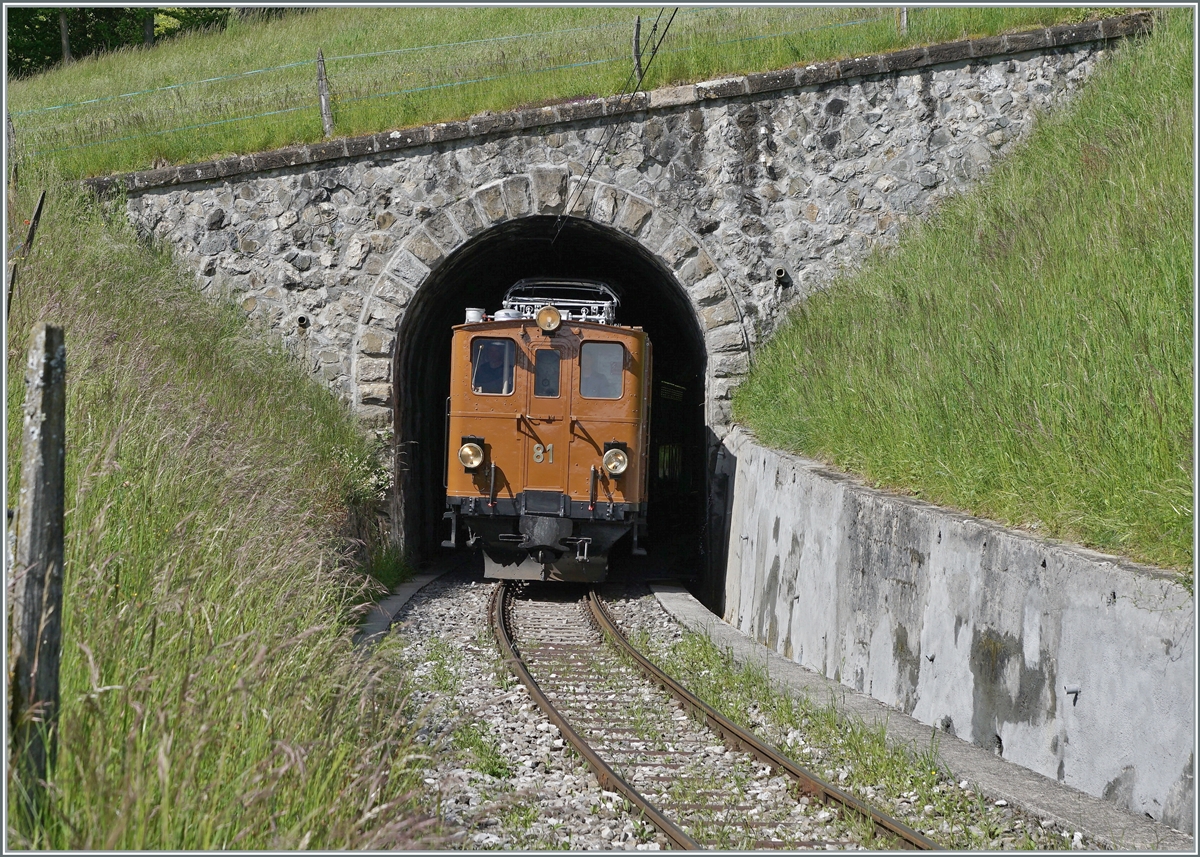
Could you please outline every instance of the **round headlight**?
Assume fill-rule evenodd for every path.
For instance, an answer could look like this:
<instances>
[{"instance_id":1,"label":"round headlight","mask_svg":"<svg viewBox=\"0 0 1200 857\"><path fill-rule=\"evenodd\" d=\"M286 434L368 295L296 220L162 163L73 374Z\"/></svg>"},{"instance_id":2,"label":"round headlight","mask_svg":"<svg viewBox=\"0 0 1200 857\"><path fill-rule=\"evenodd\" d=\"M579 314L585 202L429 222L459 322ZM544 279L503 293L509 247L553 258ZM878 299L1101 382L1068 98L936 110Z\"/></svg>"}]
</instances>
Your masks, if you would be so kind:
<instances>
[{"instance_id":1,"label":"round headlight","mask_svg":"<svg viewBox=\"0 0 1200 857\"><path fill-rule=\"evenodd\" d=\"M617 448L613 448L604 453L603 460L603 466L612 476L618 476L622 474L626 471L629 462L627 453L621 449Z\"/></svg>"},{"instance_id":2,"label":"round headlight","mask_svg":"<svg viewBox=\"0 0 1200 857\"><path fill-rule=\"evenodd\" d=\"M548 305L541 308L538 312L536 318L537 324L540 329L548 333L552 333L558 329L561 325L561 314L553 305Z\"/></svg>"},{"instance_id":3,"label":"round headlight","mask_svg":"<svg viewBox=\"0 0 1200 857\"><path fill-rule=\"evenodd\" d=\"M477 443L466 443L461 446L458 452L458 458L465 468L472 469L479 466L483 460L483 450Z\"/></svg>"}]
</instances>

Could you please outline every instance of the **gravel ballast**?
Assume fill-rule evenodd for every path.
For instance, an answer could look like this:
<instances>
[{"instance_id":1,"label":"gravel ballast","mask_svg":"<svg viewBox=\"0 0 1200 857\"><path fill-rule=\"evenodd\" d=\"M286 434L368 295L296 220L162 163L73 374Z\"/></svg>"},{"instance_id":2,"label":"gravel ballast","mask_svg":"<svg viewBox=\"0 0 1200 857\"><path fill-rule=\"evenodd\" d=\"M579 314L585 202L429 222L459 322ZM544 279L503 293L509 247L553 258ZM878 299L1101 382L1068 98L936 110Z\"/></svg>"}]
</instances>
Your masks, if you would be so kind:
<instances>
[{"instance_id":1,"label":"gravel ballast","mask_svg":"<svg viewBox=\"0 0 1200 857\"><path fill-rule=\"evenodd\" d=\"M414 707L423 713L418 735L433 762L424 775L429 801L447 826L452 847L479 849L659 850L668 844L651 826L629 812L623 797L605 790L502 663L487 625L488 603L495 585L469 566L447 573L424 587L394 616L389 648L412 678ZM845 764L821 770L822 749L808 746L801 732L776 728L763 715L752 711L752 726L766 739L823 777L877 803L887 813L936 837L943 822L923 819L924 807L916 804L915 793L887 799L845 783L851 772ZM602 589L609 611L629 638L647 634L653 648L660 651L683 640L684 630L664 609L646 586L609 584ZM993 847L1004 848L1025 832L1042 848L1075 849L1098 847L1075 832L1040 825L1001 802L984 806L991 826L1001 831ZM948 781L947 788L967 788L967 784ZM946 820L944 831L954 824L964 820Z\"/></svg>"}]
</instances>

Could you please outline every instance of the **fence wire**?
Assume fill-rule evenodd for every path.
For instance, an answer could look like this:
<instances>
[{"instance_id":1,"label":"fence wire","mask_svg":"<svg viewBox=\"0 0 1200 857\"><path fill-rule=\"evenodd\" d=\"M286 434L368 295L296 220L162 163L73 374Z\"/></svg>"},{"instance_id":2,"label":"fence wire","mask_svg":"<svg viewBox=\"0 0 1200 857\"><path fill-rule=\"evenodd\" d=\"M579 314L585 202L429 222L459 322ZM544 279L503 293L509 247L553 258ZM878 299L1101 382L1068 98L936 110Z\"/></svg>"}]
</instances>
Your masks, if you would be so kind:
<instances>
[{"instance_id":1,"label":"fence wire","mask_svg":"<svg viewBox=\"0 0 1200 857\"><path fill-rule=\"evenodd\" d=\"M587 94L606 94L631 69L633 24L632 20L325 57L328 81L333 96L336 133L355 133L372 120L350 115L362 110L389 110L393 128L417 121L433 121L427 114L438 111L431 99L452 99L442 108L454 114L459 99L489 86L499 93L545 92L547 77L558 82L574 74L598 90ZM272 121L289 121L321 128L314 58L71 102L10 112L20 157L34 157L108 146L129 146L139 140L160 139L240 123L257 131ZM794 7L698 7L680 10L671 38L661 51L664 59L706 49L750 55L760 43L818 36L821 31L893 20L894 9Z\"/></svg>"}]
</instances>

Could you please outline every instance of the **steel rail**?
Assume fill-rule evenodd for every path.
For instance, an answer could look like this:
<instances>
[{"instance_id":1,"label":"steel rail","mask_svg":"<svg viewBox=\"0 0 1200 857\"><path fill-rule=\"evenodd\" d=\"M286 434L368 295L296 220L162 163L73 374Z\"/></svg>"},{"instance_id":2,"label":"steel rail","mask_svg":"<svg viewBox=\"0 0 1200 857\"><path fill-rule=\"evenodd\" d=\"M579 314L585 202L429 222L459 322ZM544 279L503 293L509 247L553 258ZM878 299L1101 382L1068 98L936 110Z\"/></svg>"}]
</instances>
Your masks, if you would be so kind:
<instances>
[{"instance_id":1,"label":"steel rail","mask_svg":"<svg viewBox=\"0 0 1200 857\"><path fill-rule=\"evenodd\" d=\"M942 850L941 846L907 826L826 782L788 758L753 734L737 725L693 694L647 659L629 643L605 608L595 588L590 588L588 601L594 620L604 633L622 652L630 657L648 677L684 703L700 720L720 734L732 747L749 753L761 761L783 771L796 780L804 792L825 802L836 802L871 821L876 832L896 837L904 847L925 850Z\"/></svg>"},{"instance_id":2,"label":"steel rail","mask_svg":"<svg viewBox=\"0 0 1200 857\"><path fill-rule=\"evenodd\" d=\"M621 794L642 812L646 819L664 834L675 848L687 850L701 850L701 844L680 829L613 770L570 725L544 693L527 669L512 640L505 609L505 602L509 595L508 581L500 581L493 594L489 612L491 626L505 662L526 688L531 697L563 735L580 753L596 775L601 787Z\"/></svg>"}]
</instances>

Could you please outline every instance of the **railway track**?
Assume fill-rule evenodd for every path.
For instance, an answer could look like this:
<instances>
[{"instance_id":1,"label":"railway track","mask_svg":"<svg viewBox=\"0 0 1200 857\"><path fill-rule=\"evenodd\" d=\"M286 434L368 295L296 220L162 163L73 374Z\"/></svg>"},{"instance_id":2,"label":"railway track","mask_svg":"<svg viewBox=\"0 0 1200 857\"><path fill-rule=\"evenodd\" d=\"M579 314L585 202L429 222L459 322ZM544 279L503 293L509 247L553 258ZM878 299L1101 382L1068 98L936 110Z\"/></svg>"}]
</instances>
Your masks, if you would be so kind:
<instances>
[{"instance_id":1,"label":"railway track","mask_svg":"<svg viewBox=\"0 0 1200 857\"><path fill-rule=\"evenodd\" d=\"M931 840L813 775L710 708L635 651L616 627L594 589L581 599L578 589L541 588L502 582L494 591L489 612L492 629L506 661L544 712L589 764L604 788L622 794L675 848L764 849L939 848Z\"/></svg>"}]
</instances>

